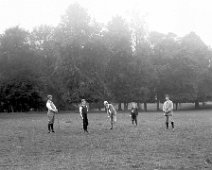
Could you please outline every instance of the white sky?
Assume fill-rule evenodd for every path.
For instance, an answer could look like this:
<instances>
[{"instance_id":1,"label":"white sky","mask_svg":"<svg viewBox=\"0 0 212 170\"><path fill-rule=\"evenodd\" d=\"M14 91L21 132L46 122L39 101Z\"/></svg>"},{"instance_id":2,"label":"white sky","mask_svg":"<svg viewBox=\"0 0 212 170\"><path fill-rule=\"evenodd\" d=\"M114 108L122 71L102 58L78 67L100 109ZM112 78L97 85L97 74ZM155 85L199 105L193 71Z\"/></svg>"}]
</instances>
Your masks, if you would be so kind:
<instances>
[{"instance_id":1,"label":"white sky","mask_svg":"<svg viewBox=\"0 0 212 170\"><path fill-rule=\"evenodd\" d=\"M56 26L60 20L61 15L63 15L70 4L78 1L82 6L86 8L91 15L101 22L106 22L111 19L112 16L119 14L123 16L128 16L131 12L136 10L139 11L142 16L145 16L145 20L150 31L152 30L164 33L173 32L180 36L182 36L192 31L196 32L208 45L212 46L212 0L0 0L0 34L7 28L18 25L23 28L30 30L34 27L43 24Z\"/></svg>"}]
</instances>

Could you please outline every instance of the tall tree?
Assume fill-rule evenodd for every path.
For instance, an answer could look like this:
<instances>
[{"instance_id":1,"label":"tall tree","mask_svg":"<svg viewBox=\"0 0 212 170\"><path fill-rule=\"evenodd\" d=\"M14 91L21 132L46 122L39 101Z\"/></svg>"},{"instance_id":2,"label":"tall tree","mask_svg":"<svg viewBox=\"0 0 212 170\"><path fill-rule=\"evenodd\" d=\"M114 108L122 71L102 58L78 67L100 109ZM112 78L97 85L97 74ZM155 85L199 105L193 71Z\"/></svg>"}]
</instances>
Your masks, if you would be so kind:
<instances>
[{"instance_id":1,"label":"tall tree","mask_svg":"<svg viewBox=\"0 0 212 170\"><path fill-rule=\"evenodd\" d=\"M148 41L148 31L147 31L145 22L143 17L140 17L139 13L137 12L136 12L132 19L131 28L132 32L133 52L133 59L131 63L131 68L133 71L131 76L131 88L129 89L133 90L130 93L132 97L132 101L135 101L139 103L144 103L144 108L147 112L147 102L154 102L154 92L153 94L155 81L154 66L153 68L151 58L152 54L152 49L149 42Z\"/></svg>"},{"instance_id":2,"label":"tall tree","mask_svg":"<svg viewBox=\"0 0 212 170\"><path fill-rule=\"evenodd\" d=\"M31 50L29 40L29 33L26 31L18 27L7 29L1 38L1 46L0 50L1 54L0 59L1 83L2 81L1 90L4 94L4 98L2 98L4 105L7 106L7 110L14 111L20 111L29 110L31 107L37 109L39 108L39 104L42 100L39 89L41 84L39 80L39 64L35 56L35 53Z\"/></svg>"},{"instance_id":3,"label":"tall tree","mask_svg":"<svg viewBox=\"0 0 212 170\"><path fill-rule=\"evenodd\" d=\"M123 18L119 16L117 16L112 19L108 24L107 28L108 30L105 35L106 41L107 41L107 45L109 49L110 57L109 61L107 65L106 77L108 84L109 89L110 88L111 92L113 95L113 99L117 102L121 103L125 103L125 107L130 100L129 96L129 92L130 86L129 87L130 80L128 74L129 76L130 69L129 64L132 59L132 49L131 34L129 28L127 24Z\"/></svg>"},{"instance_id":4,"label":"tall tree","mask_svg":"<svg viewBox=\"0 0 212 170\"><path fill-rule=\"evenodd\" d=\"M203 86L204 82L208 82L207 84L208 86L210 81L210 77L208 74L208 62L211 57L211 53L209 47L202 41L200 37L193 32L191 32L180 39L181 49L181 56L186 58L190 59L195 66L196 69L195 70L197 78L196 84L195 84L197 91L197 96L194 102L195 102L195 108L198 108L200 103L198 102L208 100L206 99L210 97L207 95L205 95L205 90L209 89L205 86Z\"/></svg>"},{"instance_id":5,"label":"tall tree","mask_svg":"<svg viewBox=\"0 0 212 170\"><path fill-rule=\"evenodd\" d=\"M67 90L64 94L64 98L68 101L73 102L78 102L81 98L85 98L91 102L103 100L104 96L108 96L109 94L108 89L103 78L104 74L107 53L107 49L105 45L102 30L102 25L91 19L86 10L77 4L70 5L56 30L56 38L58 43L61 44L60 51L60 55L61 57L59 65L59 73L61 80L65 86Z\"/></svg>"}]
</instances>

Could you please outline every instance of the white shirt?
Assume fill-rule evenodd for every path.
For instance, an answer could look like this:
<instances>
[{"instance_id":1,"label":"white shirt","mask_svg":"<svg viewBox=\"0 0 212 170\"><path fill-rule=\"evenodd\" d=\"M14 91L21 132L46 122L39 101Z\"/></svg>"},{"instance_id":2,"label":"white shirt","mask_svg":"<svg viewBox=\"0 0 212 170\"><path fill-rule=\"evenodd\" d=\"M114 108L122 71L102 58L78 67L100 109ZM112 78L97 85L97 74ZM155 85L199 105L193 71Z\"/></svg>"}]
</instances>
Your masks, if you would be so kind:
<instances>
[{"instance_id":1,"label":"white shirt","mask_svg":"<svg viewBox=\"0 0 212 170\"><path fill-rule=\"evenodd\" d=\"M79 109L79 113L82 114L82 106L80 106ZM87 111L88 113L88 107L86 105Z\"/></svg>"},{"instance_id":2,"label":"white shirt","mask_svg":"<svg viewBox=\"0 0 212 170\"><path fill-rule=\"evenodd\" d=\"M170 112L174 111L173 110L173 102L170 100L166 100L168 101L165 101L163 106L163 110L165 113Z\"/></svg>"},{"instance_id":3,"label":"white shirt","mask_svg":"<svg viewBox=\"0 0 212 170\"><path fill-rule=\"evenodd\" d=\"M57 112L57 108L56 107L52 101L48 100L46 104L47 109L50 111L52 111Z\"/></svg>"},{"instance_id":4,"label":"white shirt","mask_svg":"<svg viewBox=\"0 0 212 170\"><path fill-rule=\"evenodd\" d=\"M83 119L82 112L82 104L79 108L79 112L82 119ZM88 111L88 106L85 105L87 109L87 113Z\"/></svg>"}]
</instances>

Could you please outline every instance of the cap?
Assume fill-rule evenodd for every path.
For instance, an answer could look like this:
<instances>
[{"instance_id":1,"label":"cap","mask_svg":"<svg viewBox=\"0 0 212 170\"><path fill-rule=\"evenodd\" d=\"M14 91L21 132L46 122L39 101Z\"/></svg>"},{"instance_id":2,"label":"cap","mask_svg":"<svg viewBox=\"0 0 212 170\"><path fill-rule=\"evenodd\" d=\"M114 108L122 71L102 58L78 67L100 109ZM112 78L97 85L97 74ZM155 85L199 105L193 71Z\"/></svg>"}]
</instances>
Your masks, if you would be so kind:
<instances>
[{"instance_id":1,"label":"cap","mask_svg":"<svg viewBox=\"0 0 212 170\"><path fill-rule=\"evenodd\" d=\"M108 102L106 101L104 101L104 105L108 104Z\"/></svg>"},{"instance_id":2,"label":"cap","mask_svg":"<svg viewBox=\"0 0 212 170\"><path fill-rule=\"evenodd\" d=\"M49 99L52 98L52 95L47 95L48 100Z\"/></svg>"}]
</instances>

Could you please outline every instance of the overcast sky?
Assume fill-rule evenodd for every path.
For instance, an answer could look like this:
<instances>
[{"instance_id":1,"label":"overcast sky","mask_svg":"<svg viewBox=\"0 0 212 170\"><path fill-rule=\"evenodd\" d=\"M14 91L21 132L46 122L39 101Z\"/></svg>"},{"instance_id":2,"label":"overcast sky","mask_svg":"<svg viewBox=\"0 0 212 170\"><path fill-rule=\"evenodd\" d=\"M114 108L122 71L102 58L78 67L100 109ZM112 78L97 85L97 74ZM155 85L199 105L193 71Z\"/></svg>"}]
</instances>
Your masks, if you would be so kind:
<instances>
[{"instance_id":1,"label":"overcast sky","mask_svg":"<svg viewBox=\"0 0 212 170\"><path fill-rule=\"evenodd\" d=\"M148 26L149 31L153 30L164 33L173 32L180 36L182 36L192 31L196 32L203 40L208 45L212 46L212 4L211 0L0 0L0 34L7 28L18 25L23 28L30 30L34 27L44 24L56 26L60 20L61 15L63 15L70 4L78 1L82 6L86 8L91 16L95 17L97 21L106 22L111 19L112 16L119 14L126 17L132 13L132 11L139 11L142 16L145 16L145 20Z\"/></svg>"}]
</instances>

